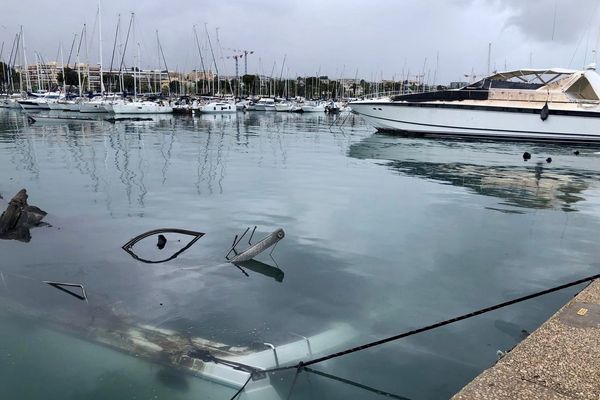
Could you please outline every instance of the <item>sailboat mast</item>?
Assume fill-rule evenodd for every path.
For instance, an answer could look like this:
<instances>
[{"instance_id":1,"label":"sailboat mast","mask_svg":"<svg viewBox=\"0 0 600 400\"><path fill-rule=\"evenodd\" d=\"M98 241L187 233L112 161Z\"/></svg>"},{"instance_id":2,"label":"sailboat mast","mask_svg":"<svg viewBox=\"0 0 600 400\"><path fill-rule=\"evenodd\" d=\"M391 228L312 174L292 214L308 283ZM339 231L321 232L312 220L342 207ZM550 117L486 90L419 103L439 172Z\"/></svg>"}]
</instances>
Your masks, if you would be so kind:
<instances>
[{"instance_id":1,"label":"sailboat mast","mask_svg":"<svg viewBox=\"0 0 600 400\"><path fill-rule=\"evenodd\" d=\"M218 67L216 61L211 41L209 33L207 28L207 24L205 22L205 30L207 37L213 61L215 67L217 82L217 93L220 94L220 83Z\"/></svg>"},{"instance_id":2,"label":"sailboat mast","mask_svg":"<svg viewBox=\"0 0 600 400\"><path fill-rule=\"evenodd\" d=\"M167 73L168 81L169 85L168 90L169 99L171 96L171 80L168 67L166 63L166 59L164 55L164 52L161 45L159 37L158 30L156 30L157 40L159 51L159 53L162 57L163 62Z\"/></svg>"},{"instance_id":3,"label":"sailboat mast","mask_svg":"<svg viewBox=\"0 0 600 400\"><path fill-rule=\"evenodd\" d=\"M101 5L100 0L99 0L98 5L98 14L99 36L99 57L100 67L99 71L100 79L100 86L101 94L104 95L105 91L103 76L103 67L102 44L102 35L101 12Z\"/></svg>"},{"instance_id":4,"label":"sailboat mast","mask_svg":"<svg viewBox=\"0 0 600 400\"><path fill-rule=\"evenodd\" d=\"M26 79L27 91L31 91L32 90L31 85L31 83L28 70L26 54L26 49L24 36L23 27L21 26L20 34L21 38L22 48L23 58L23 62L26 75Z\"/></svg>"},{"instance_id":5,"label":"sailboat mast","mask_svg":"<svg viewBox=\"0 0 600 400\"><path fill-rule=\"evenodd\" d=\"M127 47L133 22L134 20L135 15L132 11L130 21L126 37L121 59L121 62L119 67L119 71L121 78L122 80L123 78L123 73L124 61ZM123 84L121 89L123 92L124 86L124 85ZM134 82L135 80L135 74L134 76Z\"/></svg>"},{"instance_id":6,"label":"sailboat mast","mask_svg":"<svg viewBox=\"0 0 600 400\"><path fill-rule=\"evenodd\" d=\"M84 24L78 45L76 57L77 70L78 78L78 85L79 97L83 96L82 95L82 86L81 77L80 54L81 45L82 43L85 26Z\"/></svg>"},{"instance_id":7,"label":"sailboat mast","mask_svg":"<svg viewBox=\"0 0 600 400\"><path fill-rule=\"evenodd\" d=\"M204 81L206 77L206 70L203 58L199 41L196 29L196 27L194 24L193 29L194 33L197 47L203 72L203 84L202 89L203 87L203 93L205 90L204 85ZM197 76L196 79L197 81Z\"/></svg>"},{"instance_id":8,"label":"sailboat mast","mask_svg":"<svg viewBox=\"0 0 600 400\"><path fill-rule=\"evenodd\" d=\"M62 73L63 87L63 93L66 100L66 79L64 61L64 57L62 44L61 42L59 48L60 46L61 64Z\"/></svg>"},{"instance_id":9,"label":"sailboat mast","mask_svg":"<svg viewBox=\"0 0 600 400\"><path fill-rule=\"evenodd\" d=\"M113 85L113 79L112 75L114 63L115 54L117 46L117 42L120 26L120 14L118 14L117 23L115 33L115 35L111 57L110 65L108 73L109 91L112 89Z\"/></svg>"},{"instance_id":10,"label":"sailboat mast","mask_svg":"<svg viewBox=\"0 0 600 400\"><path fill-rule=\"evenodd\" d=\"M7 73L7 79L9 87L10 87L11 93L14 92L14 88L13 73L15 64L18 53L18 44L19 40L18 39L19 35L17 33L13 42L10 55L8 65L9 67Z\"/></svg>"}]
</instances>

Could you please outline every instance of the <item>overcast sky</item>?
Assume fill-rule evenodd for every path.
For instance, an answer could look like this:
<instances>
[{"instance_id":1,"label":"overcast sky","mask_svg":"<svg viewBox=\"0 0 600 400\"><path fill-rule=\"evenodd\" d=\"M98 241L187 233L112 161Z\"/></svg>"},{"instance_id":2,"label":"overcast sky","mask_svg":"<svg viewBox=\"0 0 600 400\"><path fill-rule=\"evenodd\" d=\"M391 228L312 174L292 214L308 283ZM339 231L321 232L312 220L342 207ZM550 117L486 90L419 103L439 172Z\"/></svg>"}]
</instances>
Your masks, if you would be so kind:
<instances>
[{"instance_id":1,"label":"overcast sky","mask_svg":"<svg viewBox=\"0 0 600 400\"><path fill-rule=\"evenodd\" d=\"M205 63L212 63L203 27L206 22L221 71L234 74L234 61L225 57L235 54L231 49L246 49L255 51L248 59L248 72L279 76L286 55L284 75L299 76L321 74L336 78L342 74L351 79L358 72L358 77L397 78L409 72L411 76L425 72L430 81L445 82L464 79L464 74L483 74L487 72L488 42L492 43L491 69L530 67L564 67L579 68L595 59L593 52L598 46L600 22L599 0L248 0L206 1L202 0L101 0L104 66L110 63L118 14L121 14L121 42L124 42L131 11L136 13L135 41L139 42L142 68L158 66L156 35L158 29L168 68L183 71L201 68L192 28L197 26ZM2 0L2 21L0 25L0 40L5 42L2 58L6 59L16 32L23 24L28 61L35 61L36 51L46 60L57 60L59 42L63 44L67 58L74 33L80 32L84 22L88 25L91 62L98 62L98 45L97 0L63 0L43 1ZM132 36L126 55L126 64L131 66L137 51ZM217 27L219 34L220 51L216 36Z\"/></svg>"}]
</instances>

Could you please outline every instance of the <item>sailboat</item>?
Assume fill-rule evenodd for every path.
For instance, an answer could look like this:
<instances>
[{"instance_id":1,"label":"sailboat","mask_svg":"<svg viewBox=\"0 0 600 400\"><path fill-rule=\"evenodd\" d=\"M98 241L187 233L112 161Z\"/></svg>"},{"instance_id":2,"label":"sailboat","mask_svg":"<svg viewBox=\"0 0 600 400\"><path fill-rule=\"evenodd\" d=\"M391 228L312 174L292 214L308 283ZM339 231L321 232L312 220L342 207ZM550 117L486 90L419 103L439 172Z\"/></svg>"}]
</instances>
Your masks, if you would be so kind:
<instances>
[{"instance_id":1,"label":"sailboat","mask_svg":"<svg viewBox=\"0 0 600 400\"><path fill-rule=\"evenodd\" d=\"M137 68L138 76L136 76L136 70L133 71L134 97L135 98L123 99L110 103L112 107L111 112L117 114L165 114L174 112L170 104L163 101L156 102L150 101L138 100L137 84L140 70L140 44L137 42L137 60L138 64ZM131 24L134 24L135 18L135 13L132 13L131 18Z\"/></svg>"}]
</instances>

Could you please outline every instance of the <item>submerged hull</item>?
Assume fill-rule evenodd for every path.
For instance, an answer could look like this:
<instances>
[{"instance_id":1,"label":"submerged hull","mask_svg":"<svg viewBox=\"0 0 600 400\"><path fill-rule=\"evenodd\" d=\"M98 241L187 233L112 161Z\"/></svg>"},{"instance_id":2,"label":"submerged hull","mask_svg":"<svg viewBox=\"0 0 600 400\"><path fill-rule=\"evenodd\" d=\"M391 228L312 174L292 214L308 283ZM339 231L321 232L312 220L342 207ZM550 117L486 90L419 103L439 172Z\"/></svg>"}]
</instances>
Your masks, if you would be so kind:
<instances>
[{"instance_id":1,"label":"submerged hull","mask_svg":"<svg viewBox=\"0 0 600 400\"><path fill-rule=\"evenodd\" d=\"M549 115L544 121L541 117L541 108L479 106L473 105L371 101L369 102L355 102L351 104L352 110L363 117L367 122L380 131L451 136L496 138L505 139L592 142L600 142L600 112L592 110L554 110L549 105Z\"/></svg>"}]
</instances>

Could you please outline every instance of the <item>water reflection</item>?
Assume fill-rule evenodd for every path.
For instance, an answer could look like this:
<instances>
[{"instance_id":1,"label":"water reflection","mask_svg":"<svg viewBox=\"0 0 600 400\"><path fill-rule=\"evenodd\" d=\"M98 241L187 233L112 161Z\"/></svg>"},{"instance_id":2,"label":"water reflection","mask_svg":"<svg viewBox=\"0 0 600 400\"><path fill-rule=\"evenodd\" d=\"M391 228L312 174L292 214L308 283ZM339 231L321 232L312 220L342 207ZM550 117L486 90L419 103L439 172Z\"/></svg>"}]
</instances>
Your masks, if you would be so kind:
<instances>
[{"instance_id":1,"label":"water reflection","mask_svg":"<svg viewBox=\"0 0 600 400\"><path fill-rule=\"evenodd\" d=\"M284 276L284 271L279 268L265 263L260 261L254 260L248 260L248 261L233 263L236 266L241 269L246 276L250 276L244 271L246 269L265 276L272 278L278 282L283 282Z\"/></svg>"},{"instance_id":2,"label":"water reflection","mask_svg":"<svg viewBox=\"0 0 600 400\"><path fill-rule=\"evenodd\" d=\"M471 144L466 146L458 159L467 158L465 162L457 161L457 157L447 160L447 155L442 153L443 147L453 148L457 143L439 144L427 139L411 139L371 136L351 145L349 149L349 156L353 158L379 160L378 163L404 176L412 176L456 186L467 188L478 194L502 199L502 205L536 209L559 209L565 211L577 211L576 204L585 199L584 191L593 188L598 188L599 170L589 170L586 165L578 165L579 160L575 157L563 155L562 159L569 158L568 163L557 167L539 160L528 163L514 163L517 157L505 152L494 154L486 151L488 159L479 159L480 163L469 162L467 153ZM519 212L518 210L491 207L490 209L510 213ZM557 150L551 146L546 151ZM459 142L458 146L465 145Z\"/></svg>"}]
</instances>

